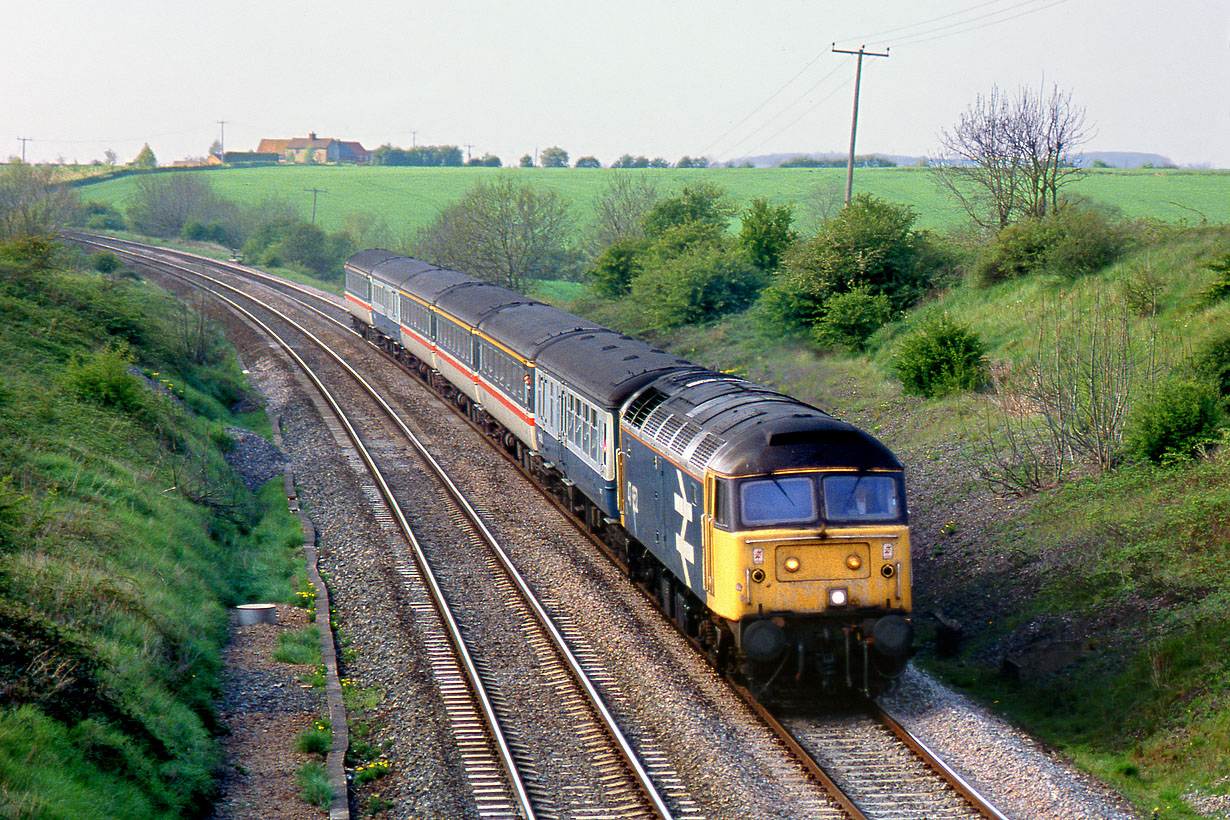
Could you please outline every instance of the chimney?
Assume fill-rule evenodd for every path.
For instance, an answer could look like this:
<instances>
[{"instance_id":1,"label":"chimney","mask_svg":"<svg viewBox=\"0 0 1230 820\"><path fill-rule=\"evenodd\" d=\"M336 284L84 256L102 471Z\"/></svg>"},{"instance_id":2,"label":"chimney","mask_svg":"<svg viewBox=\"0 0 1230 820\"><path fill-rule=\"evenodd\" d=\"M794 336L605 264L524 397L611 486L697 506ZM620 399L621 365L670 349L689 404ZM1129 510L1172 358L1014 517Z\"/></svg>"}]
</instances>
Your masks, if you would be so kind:
<instances>
[{"instance_id":1,"label":"chimney","mask_svg":"<svg viewBox=\"0 0 1230 820\"><path fill-rule=\"evenodd\" d=\"M309 132L309 139L313 141L317 140L317 136L316 132Z\"/></svg>"}]
</instances>

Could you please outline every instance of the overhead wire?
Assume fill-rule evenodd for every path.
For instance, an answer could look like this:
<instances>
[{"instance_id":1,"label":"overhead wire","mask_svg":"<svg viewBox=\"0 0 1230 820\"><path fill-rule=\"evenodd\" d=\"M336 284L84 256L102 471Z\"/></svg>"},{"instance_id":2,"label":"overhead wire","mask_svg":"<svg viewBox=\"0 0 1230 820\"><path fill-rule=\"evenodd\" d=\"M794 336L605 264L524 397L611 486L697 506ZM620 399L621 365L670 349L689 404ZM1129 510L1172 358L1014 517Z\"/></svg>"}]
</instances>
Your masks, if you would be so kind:
<instances>
[{"instance_id":1,"label":"overhead wire","mask_svg":"<svg viewBox=\"0 0 1230 820\"><path fill-rule=\"evenodd\" d=\"M775 114L762 122L760 126L753 130L731 145L727 150L732 153L745 143L788 113L804 99L822 86L840 70L842 66L838 65L802 92L794 99L783 107ZM810 112L821 103L828 99L848 84L848 80L805 109L804 115ZM798 118L791 123L797 122Z\"/></svg>"},{"instance_id":2,"label":"overhead wire","mask_svg":"<svg viewBox=\"0 0 1230 820\"><path fill-rule=\"evenodd\" d=\"M959 24L955 23L935 30L935 36L925 36L934 32L921 32L898 43L898 47L922 44L940 39L983 29L1057 6L1069 1L1067 0L1052 0L1044 5L1026 9L1010 16L981 23L977 25L968 25L984 18L1000 14L1025 5L1032 5L1034 0L997 12L969 20ZM961 25L967 25L969 27L948 31L944 31Z\"/></svg>"},{"instance_id":3,"label":"overhead wire","mask_svg":"<svg viewBox=\"0 0 1230 820\"><path fill-rule=\"evenodd\" d=\"M973 16L968 15L991 6L1002 4L1006 0L987 0L958 10L916 22L856 37L842 38L846 42L853 40L864 42L899 33L895 47L917 45L986 28L1060 5L1069 0L1023 0L1012 5ZM747 123L808 71L826 54L832 52L825 51L819 53L806 63L799 71L737 122L712 141L701 153L706 155L716 146ZM810 87L767 121L735 142L725 153L731 153L783 115L838 70L839 65ZM812 104L789 124L762 141L762 145L784 132L833 96L835 90ZM963 18L937 26L931 25L951 18ZM751 155L750 151L740 156L740 161ZM1018 9L1024 9L1009 16L1002 16Z\"/></svg>"}]
</instances>

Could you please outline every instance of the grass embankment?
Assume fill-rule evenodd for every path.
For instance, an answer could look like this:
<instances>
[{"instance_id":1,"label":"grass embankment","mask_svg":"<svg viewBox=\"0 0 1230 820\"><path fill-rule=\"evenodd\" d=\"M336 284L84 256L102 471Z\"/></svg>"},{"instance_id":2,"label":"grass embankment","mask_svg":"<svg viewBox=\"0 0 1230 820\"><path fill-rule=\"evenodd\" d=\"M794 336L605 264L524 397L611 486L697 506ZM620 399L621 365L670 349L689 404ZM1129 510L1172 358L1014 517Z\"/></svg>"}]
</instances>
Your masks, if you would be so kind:
<instances>
[{"instance_id":1,"label":"grass embankment","mask_svg":"<svg viewBox=\"0 0 1230 820\"><path fill-rule=\"evenodd\" d=\"M838 210L844 195L845 169L654 169L627 171L607 169L429 168L344 166L278 166L178 171L202 176L219 196L242 205L252 205L271 197L295 203L305 220L313 215L313 188L325 190L316 196L315 223L330 232L349 228L357 215L371 215L384 222L396 237L411 236L478 182L489 182L496 174L512 174L558 192L572 206L578 230L583 232L593 217L592 204L615 174L643 174L658 181L665 192L703 179L724 188L741 209L757 196L777 204L794 204L796 217L807 228L814 227L813 209L821 205L826 217ZM1129 171L1097 170L1065 191L1117 207L1129 218L1222 222L1230 222L1230 171L1133 170ZM927 168L902 167L856 169L855 191L910 205L919 215L919 227L942 232L963 225L967 216L942 193ZM141 176L131 175L78 187L82 200L110 204L123 211ZM176 172L159 172L160 178Z\"/></svg>"},{"instance_id":2,"label":"grass embankment","mask_svg":"<svg viewBox=\"0 0 1230 820\"><path fill-rule=\"evenodd\" d=\"M989 430L1002 459L1002 394L972 392L929 401L905 395L891 373L898 342L923 320L945 314L974 329L988 345L988 359L999 374L1020 374L1043 359L1080 347L1095 328L1108 347L1126 333L1143 362L1153 355L1161 373L1184 371L1192 353L1230 328L1230 302L1202 299L1215 274L1205 266L1230 254L1230 227L1156 228L1135 250L1102 272L1076 280L1042 274L987 287L968 280L932 298L875 336L867 354L829 353L767 334L752 313L657 340L689 358L765 382L873 430L901 455L911 479L920 662L1030 729L1127 794L1145 813L1160 818L1197 818L1191 799L1230 793L1230 624L1230 450L1226 437L1203 458L1162 466L1124 461L1102 472L1085 464L1072 466L1062 483L1019 498L1005 499L979 478L981 470L998 466L987 443ZM935 650L936 610L960 625L963 639L956 657L940 657ZM576 297L569 306L610 319L621 316L619 308ZM1027 403L1009 404L1018 423L1034 418ZM1137 397L1146 394L1148 379L1139 371Z\"/></svg>"},{"instance_id":3,"label":"grass embankment","mask_svg":"<svg viewBox=\"0 0 1230 820\"><path fill-rule=\"evenodd\" d=\"M8 246L0 258L0 455L0 797L0 816L20 818L167 818L194 815L208 806L220 752L212 703L219 691L220 653L226 638L227 607L243 602L289 598L301 533L275 484L253 497L222 460L230 441L223 427L234 425L269 433L263 412L234 417L228 409L242 392L240 368L215 338L199 357L192 321L170 297L132 282L60 265L44 269Z\"/></svg>"}]
</instances>

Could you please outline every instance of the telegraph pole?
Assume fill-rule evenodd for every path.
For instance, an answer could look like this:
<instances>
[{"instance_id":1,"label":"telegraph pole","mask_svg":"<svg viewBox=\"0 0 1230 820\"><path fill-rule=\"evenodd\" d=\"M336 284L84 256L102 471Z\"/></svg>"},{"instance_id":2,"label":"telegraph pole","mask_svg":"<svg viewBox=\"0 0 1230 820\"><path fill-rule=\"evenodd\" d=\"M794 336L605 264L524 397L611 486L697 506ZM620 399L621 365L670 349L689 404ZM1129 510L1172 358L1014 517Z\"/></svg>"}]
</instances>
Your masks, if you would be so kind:
<instances>
[{"instance_id":1,"label":"telegraph pole","mask_svg":"<svg viewBox=\"0 0 1230 820\"><path fill-rule=\"evenodd\" d=\"M326 193L326 190L313 187L314 188L304 189L305 191L309 191L313 193L313 206L312 211L311 224L314 225L316 213L317 197L318 193Z\"/></svg>"},{"instance_id":2,"label":"telegraph pole","mask_svg":"<svg viewBox=\"0 0 1230 820\"><path fill-rule=\"evenodd\" d=\"M22 154L21 158L22 164L26 164L26 144L33 139L29 138L18 137L17 139L22 143Z\"/></svg>"},{"instance_id":3,"label":"telegraph pole","mask_svg":"<svg viewBox=\"0 0 1230 820\"><path fill-rule=\"evenodd\" d=\"M862 65L864 56L883 57L889 57L888 48L884 53L866 52L863 44L858 51L838 50L833 42L833 53L854 54L858 56L854 94L853 109L847 172L847 181L845 201L845 206L849 207L852 197L853 172L855 159L855 147Z\"/></svg>"}]
</instances>

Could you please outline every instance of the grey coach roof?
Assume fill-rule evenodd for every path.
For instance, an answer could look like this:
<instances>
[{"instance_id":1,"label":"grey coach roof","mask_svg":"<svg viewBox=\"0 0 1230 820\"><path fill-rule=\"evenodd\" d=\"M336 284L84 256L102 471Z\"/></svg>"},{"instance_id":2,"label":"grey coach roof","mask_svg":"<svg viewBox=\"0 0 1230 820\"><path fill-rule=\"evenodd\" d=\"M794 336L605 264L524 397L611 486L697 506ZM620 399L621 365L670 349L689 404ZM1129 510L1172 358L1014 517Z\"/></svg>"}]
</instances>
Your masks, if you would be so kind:
<instances>
[{"instance_id":1,"label":"grey coach roof","mask_svg":"<svg viewBox=\"0 0 1230 820\"><path fill-rule=\"evenodd\" d=\"M370 274L375 267L391 259L399 257L399 254L384 249L369 249L357 252L347 259L346 266Z\"/></svg>"},{"instance_id":2,"label":"grey coach roof","mask_svg":"<svg viewBox=\"0 0 1230 820\"><path fill-rule=\"evenodd\" d=\"M483 318L489 315L494 311L507 306L529 303L530 298L509 289L479 281L465 281L454 285L440 292L435 301L436 307L473 327L477 326Z\"/></svg>"},{"instance_id":3,"label":"grey coach roof","mask_svg":"<svg viewBox=\"0 0 1230 820\"><path fill-rule=\"evenodd\" d=\"M480 331L498 340L524 358L533 360L542 348L559 337L588 330L602 330L600 325L546 304L531 302L504 307L483 320L478 326Z\"/></svg>"},{"instance_id":4,"label":"grey coach roof","mask_svg":"<svg viewBox=\"0 0 1230 820\"><path fill-rule=\"evenodd\" d=\"M596 330L560 337L542 348L537 358L537 367L554 373L604 407L618 406L639 387L668 371L698 368L694 363L648 346L644 343L610 330Z\"/></svg>"}]
</instances>

